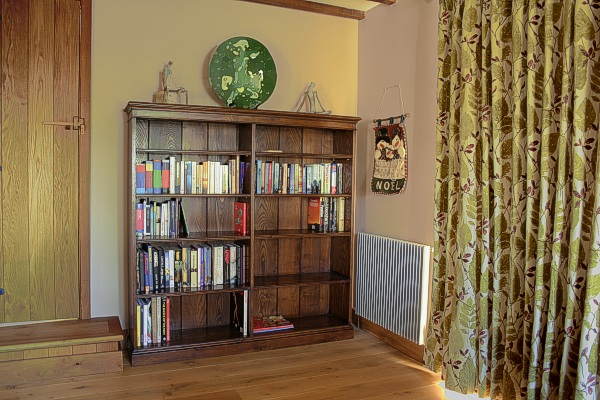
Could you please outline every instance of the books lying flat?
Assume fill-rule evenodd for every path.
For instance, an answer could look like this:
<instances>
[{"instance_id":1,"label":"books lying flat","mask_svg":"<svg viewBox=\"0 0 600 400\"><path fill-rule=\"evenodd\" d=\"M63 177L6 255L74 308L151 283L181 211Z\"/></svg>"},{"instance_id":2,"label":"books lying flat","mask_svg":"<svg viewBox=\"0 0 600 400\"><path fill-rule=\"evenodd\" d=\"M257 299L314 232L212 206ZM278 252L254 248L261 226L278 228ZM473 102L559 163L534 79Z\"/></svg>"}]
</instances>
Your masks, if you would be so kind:
<instances>
[{"instance_id":1,"label":"books lying flat","mask_svg":"<svg viewBox=\"0 0 600 400\"><path fill-rule=\"evenodd\" d=\"M277 315L273 316L263 317L255 316L253 322L253 333L268 332L290 329L295 326L281 315Z\"/></svg>"}]
</instances>

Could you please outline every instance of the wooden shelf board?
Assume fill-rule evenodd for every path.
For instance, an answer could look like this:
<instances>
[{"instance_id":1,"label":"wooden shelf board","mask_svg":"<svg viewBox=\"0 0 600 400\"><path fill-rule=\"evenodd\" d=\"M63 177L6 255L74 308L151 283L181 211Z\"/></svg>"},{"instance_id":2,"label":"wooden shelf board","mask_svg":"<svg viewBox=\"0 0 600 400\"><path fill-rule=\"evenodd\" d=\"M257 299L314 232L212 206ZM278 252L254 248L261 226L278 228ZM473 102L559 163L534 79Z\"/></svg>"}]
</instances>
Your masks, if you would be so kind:
<instances>
[{"instance_id":1,"label":"wooden shelf board","mask_svg":"<svg viewBox=\"0 0 600 400\"><path fill-rule=\"evenodd\" d=\"M247 286L232 286L228 284L222 285L212 285L207 287L197 288L186 288L182 290L170 289L162 290L157 293L143 294L138 294L137 297L140 298L163 297L169 297L188 296L193 295L214 293L233 292L241 290L248 290L251 288Z\"/></svg>"},{"instance_id":2,"label":"wooden shelf board","mask_svg":"<svg viewBox=\"0 0 600 400\"><path fill-rule=\"evenodd\" d=\"M351 198L352 196L353 195L347 193L333 194L324 194L320 193L314 194L291 194L287 193L289 194L256 194L253 196L258 197L327 197L338 198L336 197Z\"/></svg>"},{"instance_id":3,"label":"wooden shelf board","mask_svg":"<svg viewBox=\"0 0 600 400\"><path fill-rule=\"evenodd\" d=\"M135 241L139 244L144 243L162 243L185 242L194 242L212 240L249 240L251 236L244 236L231 231L226 231L222 232L192 232L188 235L180 235L176 237L152 236L146 236L142 238L139 238Z\"/></svg>"},{"instance_id":4,"label":"wooden shelf board","mask_svg":"<svg viewBox=\"0 0 600 400\"><path fill-rule=\"evenodd\" d=\"M176 120L227 123L238 125L249 124L280 126L298 126L308 128L320 128L356 131L356 124L362 119L359 117L343 116L269 110L232 108L194 105L172 104L141 102L129 102L124 111L132 118L166 120Z\"/></svg>"},{"instance_id":5,"label":"wooden shelf board","mask_svg":"<svg viewBox=\"0 0 600 400\"><path fill-rule=\"evenodd\" d=\"M297 230L293 229L284 229L280 230L255 230L255 239L272 239L277 238L306 237L310 238L311 237L317 238L328 237L347 237L351 236L351 233L347 231L339 232L317 232L312 230L304 229Z\"/></svg>"},{"instance_id":6,"label":"wooden shelf board","mask_svg":"<svg viewBox=\"0 0 600 400\"><path fill-rule=\"evenodd\" d=\"M218 156L251 156L251 151L232 151L210 150L198 150L164 149L143 149L137 148L136 151L137 153L160 154L174 154L195 155Z\"/></svg>"},{"instance_id":7,"label":"wooden shelf board","mask_svg":"<svg viewBox=\"0 0 600 400\"><path fill-rule=\"evenodd\" d=\"M304 159L308 158L325 159L339 159L350 160L353 158L352 154L330 154L308 153L298 153L276 152L272 152L256 151L256 157L277 158L299 158Z\"/></svg>"},{"instance_id":8,"label":"wooden shelf board","mask_svg":"<svg viewBox=\"0 0 600 400\"><path fill-rule=\"evenodd\" d=\"M178 350L190 347L200 347L210 345L221 344L239 341L242 337L239 331L232 326L228 325L218 326L181 330L172 330L170 334L171 340L167 343L154 344L140 347L135 346L132 352L134 356L140 353L153 353L174 350Z\"/></svg>"},{"instance_id":9,"label":"wooden shelf board","mask_svg":"<svg viewBox=\"0 0 600 400\"><path fill-rule=\"evenodd\" d=\"M308 286L326 284L349 283L351 278L332 272L325 272L323 273L312 273L288 275L264 276L255 276L254 281L254 288L269 287L303 286Z\"/></svg>"},{"instance_id":10,"label":"wooden shelf board","mask_svg":"<svg viewBox=\"0 0 600 400\"><path fill-rule=\"evenodd\" d=\"M220 198L224 197L243 198L249 198L252 196L249 194L178 194L175 193L171 194L135 194L136 198L183 198L192 197L204 198L211 197Z\"/></svg>"}]
</instances>

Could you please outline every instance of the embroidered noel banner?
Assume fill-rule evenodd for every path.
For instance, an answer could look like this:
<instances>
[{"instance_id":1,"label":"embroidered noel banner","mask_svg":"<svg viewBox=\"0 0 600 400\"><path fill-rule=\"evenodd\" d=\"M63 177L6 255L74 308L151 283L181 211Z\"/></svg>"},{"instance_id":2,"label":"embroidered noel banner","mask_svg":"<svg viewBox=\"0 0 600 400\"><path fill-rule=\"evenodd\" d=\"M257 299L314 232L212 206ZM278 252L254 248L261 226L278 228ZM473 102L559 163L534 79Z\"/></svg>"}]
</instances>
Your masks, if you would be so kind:
<instances>
[{"instance_id":1,"label":"embroidered noel banner","mask_svg":"<svg viewBox=\"0 0 600 400\"><path fill-rule=\"evenodd\" d=\"M375 144L373 177L371 183L371 189L373 193L390 195L402 193L406 187L407 177L407 158L405 125L403 123L375 127Z\"/></svg>"}]
</instances>

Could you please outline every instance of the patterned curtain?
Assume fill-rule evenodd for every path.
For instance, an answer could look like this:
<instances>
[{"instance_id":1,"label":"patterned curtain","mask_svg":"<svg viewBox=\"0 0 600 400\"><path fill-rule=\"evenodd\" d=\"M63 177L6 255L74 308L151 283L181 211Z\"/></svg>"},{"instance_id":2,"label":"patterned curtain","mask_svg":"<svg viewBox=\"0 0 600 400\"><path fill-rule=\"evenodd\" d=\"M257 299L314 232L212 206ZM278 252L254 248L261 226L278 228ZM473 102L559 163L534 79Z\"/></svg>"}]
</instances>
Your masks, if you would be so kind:
<instances>
[{"instance_id":1,"label":"patterned curtain","mask_svg":"<svg viewBox=\"0 0 600 400\"><path fill-rule=\"evenodd\" d=\"M435 253L432 302L425 354L426 366L441 373L448 390L507 399L599 399L600 261L600 165L598 139L600 112L600 0L440 0L438 58L437 174L436 178Z\"/></svg>"}]
</instances>

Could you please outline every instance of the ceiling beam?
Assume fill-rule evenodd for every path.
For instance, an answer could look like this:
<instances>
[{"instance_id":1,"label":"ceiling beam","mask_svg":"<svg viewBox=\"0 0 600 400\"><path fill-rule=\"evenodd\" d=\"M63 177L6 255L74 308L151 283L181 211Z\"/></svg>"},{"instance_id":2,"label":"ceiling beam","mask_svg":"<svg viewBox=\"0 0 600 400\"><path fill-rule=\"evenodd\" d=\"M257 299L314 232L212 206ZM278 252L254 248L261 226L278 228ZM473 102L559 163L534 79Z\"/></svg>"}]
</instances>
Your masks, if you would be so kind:
<instances>
[{"instance_id":1,"label":"ceiling beam","mask_svg":"<svg viewBox=\"0 0 600 400\"><path fill-rule=\"evenodd\" d=\"M394 5L396 2L396 0L370 0L368 1L375 2L388 5Z\"/></svg>"},{"instance_id":2,"label":"ceiling beam","mask_svg":"<svg viewBox=\"0 0 600 400\"><path fill-rule=\"evenodd\" d=\"M306 11L319 13L334 16L359 20L365 19L365 12L360 10L350 9L342 7L324 4L306 0L242 0L244 1L282 7L287 8ZM380 0L383 1L396 1L394 0Z\"/></svg>"}]
</instances>

